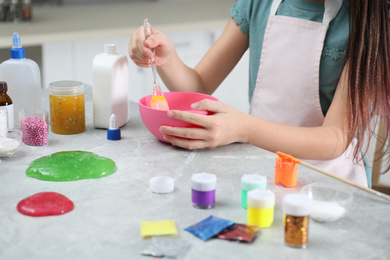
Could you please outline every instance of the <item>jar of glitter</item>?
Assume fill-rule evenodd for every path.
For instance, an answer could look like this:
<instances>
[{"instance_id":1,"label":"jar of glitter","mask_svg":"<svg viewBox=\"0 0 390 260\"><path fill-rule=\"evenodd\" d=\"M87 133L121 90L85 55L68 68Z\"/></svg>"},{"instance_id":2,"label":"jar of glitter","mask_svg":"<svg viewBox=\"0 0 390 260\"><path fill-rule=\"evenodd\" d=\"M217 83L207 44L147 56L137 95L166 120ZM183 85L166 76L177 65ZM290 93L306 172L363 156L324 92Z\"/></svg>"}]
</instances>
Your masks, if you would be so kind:
<instances>
[{"instance_id":1,"label":"jar of glitter","mask_svg":"<svg viewBox=\"0 0 390 260\"><path fill-rule=\"evenodd\" d=\"M275 195L271 190L260 190L256 189L248 192L247 199L247 217L248 225L252 225L257 226L264 228L270 227L273 221L274 217Z\"/></svg>"},{"instance_id":2,"label":"jar of glitter","mask_svg":"<svg viewBox=\"0 0 390 260\"><path fill-rule=\"evenodd\" d=\"M247 207L247 193L252 190L256 189L265 190L267 187L267 177L265 176L260 175L256 174L246 174L242 176L241 181L241 203L242 207L246 209Z\"/></svg>"},{"instance_id":3,"label":"jar of glitter","mask_svg":"<svg viewBox=\"0 0 390 260\"><path fill-rule=\"evenodd\" d=\"M313 200L305 194L295 193L291 193L283 197L283 202L282 206L284 214L285 240L285 244L292 247L302 248L306 248L308 244L309 218L312 210Z\"/></svg>"},{"instance_id":4,"label":"jar of glitter","mask_svg":"<svg viewBox=\"0 0 390 260\"><path fill-rule=\"evenodd\" d=\"M77 134L85 131L85 106L84 87L83 83L76 81L58 81L49 84L50 115L51 132L58 134Z\"/></svg>"},{"instance_id":5,"label":"jar of glitter","mask_svg":"<svg viewBox=\"0 0 390 260\"><path fill-rule=\"evenodd\" d=\"M205 209L213 208L215 204L216 179L217 181L216 175L213 174L203 173L192 174L191 180L192 194L192 201L194 208Z\"/></svg>"}]
</instances>

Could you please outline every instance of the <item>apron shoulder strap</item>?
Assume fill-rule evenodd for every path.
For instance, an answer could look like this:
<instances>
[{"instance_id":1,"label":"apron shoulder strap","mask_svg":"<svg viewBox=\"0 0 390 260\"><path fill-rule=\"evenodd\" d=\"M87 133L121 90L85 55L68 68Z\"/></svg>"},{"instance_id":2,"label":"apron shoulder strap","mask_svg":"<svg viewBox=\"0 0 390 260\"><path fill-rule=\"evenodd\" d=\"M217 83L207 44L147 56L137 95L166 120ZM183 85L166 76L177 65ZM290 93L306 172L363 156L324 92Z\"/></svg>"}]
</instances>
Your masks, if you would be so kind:
<instances>
[{"instance_id":1,"label":"apron shoulder strap","mask_svg":"<svg viewBox=\"0 0 390 260\"><path fill-rule=\"evenodd\" d=\"M324 24L328 25L337 15L341 7L342 3L343 0L325 0L325 10L323 18L323 24ZM273 0L270 11L270 15L276 15L277 9L278 11L279 6L283 0Z\"/></svg>"},{"instance_id":2,"label":"apron shoulder strap","mask_svg":"<svg viewBox=\"0 0 390 260\"><path fill-rule=\"evenodd\" d=\"M273 0L273 1L270 11L270 15L276 15L276 13L280 4L283 0Z\"/></svg>"},{"instance_id":3,"label":"apron shoulder strap","mask_svg":"<svg viewBox=\"0 0 390 260\"><path fill-rule=\"evenodd\" d=\"M323 20L323 24L324 24L328 25L337 15L340 9L342 4L342 0L325 0L325 10Z\"/></svg>"}]
</instances>

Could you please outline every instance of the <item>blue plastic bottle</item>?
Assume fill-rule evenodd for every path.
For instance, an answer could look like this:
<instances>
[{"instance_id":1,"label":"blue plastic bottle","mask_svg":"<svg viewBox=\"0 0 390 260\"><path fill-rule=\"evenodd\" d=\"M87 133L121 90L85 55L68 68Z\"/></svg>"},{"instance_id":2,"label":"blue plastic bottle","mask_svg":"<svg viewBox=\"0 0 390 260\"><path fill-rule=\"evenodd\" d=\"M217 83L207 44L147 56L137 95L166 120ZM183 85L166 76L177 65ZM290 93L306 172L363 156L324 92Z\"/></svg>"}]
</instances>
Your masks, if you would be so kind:
<instances>
[{"instance_id":1,"label":"blue plastic bottle","mask_svg":"<svg viewBox=\"0 0 390 260\"><path fill-rule=\"evenodd\" d=\"M14 106L14 114L15 126L20 126L18 114L21 108L28 109L33 108L40 109L42 108L41 101L41 83L40 70L36 62L25 57L25 51L21 44L19 36L15 31L13 38L13 43L10 52L11 59L7 60L0 64L0 81L4 81L7 82L8 88L8 93L12 98Z\"/></svg>"}]
</instances>

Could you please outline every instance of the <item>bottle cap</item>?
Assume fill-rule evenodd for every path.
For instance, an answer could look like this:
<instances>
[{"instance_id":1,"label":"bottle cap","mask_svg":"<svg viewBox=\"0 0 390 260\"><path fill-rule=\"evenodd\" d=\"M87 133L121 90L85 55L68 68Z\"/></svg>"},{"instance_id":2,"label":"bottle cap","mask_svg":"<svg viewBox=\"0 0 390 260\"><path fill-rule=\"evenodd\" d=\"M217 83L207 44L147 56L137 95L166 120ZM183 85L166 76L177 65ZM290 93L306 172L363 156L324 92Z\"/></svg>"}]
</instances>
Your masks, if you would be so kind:
<instances>
[{"instance_id":1,"label":"bottle cap","mask_svg":"<svg viewBox=\"0 0 390 260\"><path fill-rule=\"evenodd\" d=\"M290 193L292 194L288 194L283 197L283 205L282 207L284 212L289 215L298 216L306 216L310 215L312 211L313 201L310 197L305 194L297 193Z\"/></svg>"},{"instance_id":2,"label":"bottle cap","mask_svg":"<svg viewBox=\"0 0 390 260\"><path fill-rule=\"evenodd\" d=\"M275 194L270 190L260 190L256 189L248 192L247 197L247 205L253 208L260 209L265 209L269 208L274 207L275 203Z\"/></svg>"},{"instance_id":3,"label":"bottle cap","mask_svg":"<svg viewBox=\"0 0 390 260\"><path fill-rule=\"evenodd\" d=\"M105 44L104 47L104 52L107 54L116 54L116 44Z\"/></svg>"},{"instance_id":4,"label":"bottle cap","mask_svg":"<svg viewBox=\"0 0 390 260\"><path fill-rule=\"evenodd\" d=\"M217 180L216 175L212 174L204 173L195 173L197 174L193 174L191 178L192 183L191 184L192 189L199 191L211 191L216 189L216 182Z\"/></svg>"},{"instance_id":5,"label":"bottle cap","mask_svg":"<svg viewBox=\"0 0 390 260\"><path fill-rule=\"evenodd\" d=\"M115 114L112 114L110 117L109 127L107 130L107 139L113 141L122 139L121 138L121 133L120 129L116 126L116 118Z\"/></svg>"},{"instance_id":6,"label":"bottle cap","mask_svg":"<svg viewBox=\"0 0 390 260\"><path fill-rule=\"evenodd\" d=\"M267 177L265 176L260 175L256 174L246 174L242 176L241 181L241 188L246 191L249 191L255 189L261 189L265 190L267 185Z\"/></svg>"},{"instance_id":7,"label":"bottle cap","mask_svg":"<svg viewBox=\"0 0 390 260\"><path fill-rule=\"evenodd\" d=\"M149 188L152 192L157 193L169 193L173 191L174 187L174 182L173 178L166 176L158 176L151 178L149 181Z\"/></svg>"},{"instance_id":8,"label":"bottle cap","mask_svg":"<svg viewBox=\"0 0 390 260\"><path fill-rule=\"evenodd\" d=\"M3 81L0 81L0 92L7 92L8 90L7 83Z\"/></svg>"},{"instance_id":9,"label":"bottle cap","mask_svg":"<svg viewBox=\"0 0 390 260\"><path fill-rule=\"evenodd\" d=\"M20 38L17 32L14 32L13 36L13 40L12 47L10 51L11 57L13 59L24 59L25 57L25 51L21 44Z\"/></svg>"}]
</instances>

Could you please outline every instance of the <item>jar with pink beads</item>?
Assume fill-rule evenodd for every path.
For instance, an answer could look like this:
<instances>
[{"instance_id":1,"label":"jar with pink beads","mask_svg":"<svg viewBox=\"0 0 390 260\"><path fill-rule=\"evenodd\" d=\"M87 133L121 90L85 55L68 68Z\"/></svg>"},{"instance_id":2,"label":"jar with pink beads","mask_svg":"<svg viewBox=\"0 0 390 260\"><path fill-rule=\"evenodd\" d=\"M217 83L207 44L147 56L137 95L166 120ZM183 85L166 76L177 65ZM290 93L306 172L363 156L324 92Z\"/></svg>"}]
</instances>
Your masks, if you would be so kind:
<instances>
[{"instance_id":1,"label":"jar with pink beads","mask_svg":"<svg viewBox=\"0 0 390 260\"><path fill-rule=\"evenodd\" d=\"M38 109L21 109L20 113L19 111L20 126L22 133L22 140L25 144L33 146L43 146L48 144L48 113L46 110Z\"/></svg>"}]
</instances>

